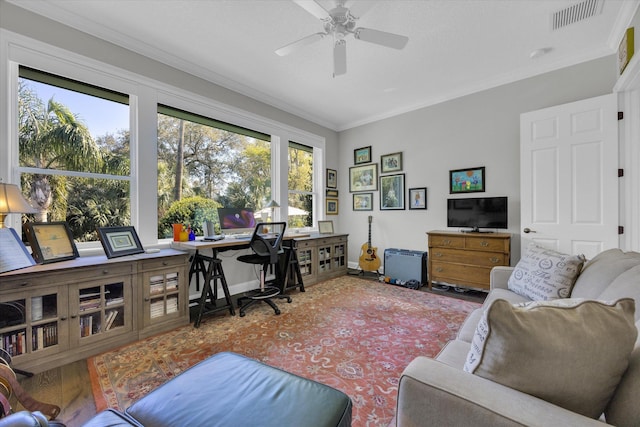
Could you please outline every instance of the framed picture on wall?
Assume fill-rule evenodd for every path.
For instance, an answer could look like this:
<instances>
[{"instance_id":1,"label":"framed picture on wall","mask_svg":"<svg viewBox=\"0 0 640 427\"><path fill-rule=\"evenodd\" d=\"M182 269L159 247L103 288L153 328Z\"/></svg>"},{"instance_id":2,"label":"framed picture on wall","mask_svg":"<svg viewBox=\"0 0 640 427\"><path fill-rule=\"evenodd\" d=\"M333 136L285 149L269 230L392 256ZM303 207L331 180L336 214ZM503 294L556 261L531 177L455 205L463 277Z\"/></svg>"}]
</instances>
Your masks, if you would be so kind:
<instances>
[{"instance_id":1,"label":"framed picture on wall","mask_svg":"<svg viewBox=\"0 0 640 427\"><path fill-rule=\"evenodd\" d=\"M427 209L427 190L425 186L421 188L409 188L409 210L418 209L416 210L423 209Z\"/></svg>"},{"instance_id":2,"label":"framed picture on wall","mask_svg":"<svg viewBox=\"0 0 640 427\"><path fill-rule=\"evenodd\" d=\"M483 192L485 191L485 167L475 167L466 169L450 170L449 174L450 190L450 194L460 193Z\"/></svg>"},{"instance_id":3,"label":"framed picture on wall","mask_svg":"<svg viewBox=\"0 0 640 427\"><path fill-rule=\"evenodd\" d=\"M397 172L402 170L402 152L397 153L389 154L381 156L381 173Z\"/></svg>"},{"instance_id":4,"label":"framed picture on wall","mask_svg":"<svg viewBox=\"0 0 640 427\"><path fill-rule=\"evenodd\" d=\"M380 176L380 210L405 210L405 174L396 174L392 175Z\"/></svg>"},{"instance_id":5,"label":"framed picture on wall","mask_svg":"<svg viewBox=\"0 0 640 427\"><path fill-rule=\"evenodd\" d=\"M373 193L353 193L353 211L369 211L373 210Z\"/></svg>"},{"instance_id":6,"label":"framed picture on wall","mask_svg":"<svg viewBox=\"0 0 640 427\"><path fill-rule=\"evenodd\" d=\"M327 169L326 172L326 184L327 188L337 188L337 171L332 169Z\"/></svg>"},{"instance_id":7,"label":"framed picture on wall","mask_svg":"<svg viewBox=\"0 0 640 427\"><path fill-rule=\"evenodd\" d=\"M326 214L331 215L337 215L339 210L338 203L338 199L334 199L328 198L326 200Z\"/></svg>"},{"instance_id":8,"label":"framed picture on wall","mask_svg":"<svg viewBox=\"0 0 640 427\"><path fill-rule=\"evenodd\" d=\"M371 155L371 146L367 146L369 147L365 147L359 148L354 150L354 164L357 165L357 164L370 163L372 158Z\"/></svg>"},{"instance_id":9,"label":"framed picture on wall","mask_svg":"<svg viewBox=\"0 0 640 427\"><path fill-rule=\"evenodd\" d=\"M377 163L371 164L361 166L349 167L349 192L368 191L373 191L377 190L378 168Z\"/></svg>"}]
</instances>

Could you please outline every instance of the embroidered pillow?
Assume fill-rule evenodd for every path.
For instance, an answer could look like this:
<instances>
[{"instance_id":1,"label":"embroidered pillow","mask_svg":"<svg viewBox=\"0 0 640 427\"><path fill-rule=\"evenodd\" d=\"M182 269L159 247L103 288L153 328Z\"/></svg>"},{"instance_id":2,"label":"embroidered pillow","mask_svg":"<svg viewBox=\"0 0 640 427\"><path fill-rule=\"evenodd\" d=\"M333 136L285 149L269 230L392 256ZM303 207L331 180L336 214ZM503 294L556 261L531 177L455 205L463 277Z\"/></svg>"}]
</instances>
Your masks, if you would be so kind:
<instances>
[{"instance_id":1,"label":"embroidered pillow","mask_svg":"<svg viewBox=\"0 0 640 427\"><path fill-rule=\"evenodd\" d=\"M508 289L520 295L535 301L562 298L568 298L585 261L584 255L569 255L531 244L514 269L508 281Z\"/></svg>"},{"instance_id":2,"label":"embroidered pillow","mask_svg":"<svg viewBox=\"0 0 640 427\"><path fill-rule=\"evenodd\" d=\"M563 299L515 304L499 299L488 307L478 325L464 367L466 371L542 399L577 413L597 419L604 411L628 365L629 358L637 336L637 330L634 323L635 304L633 299L625 298L614 302L606 302L577 299Z\"/></svg>"}]
</instances>

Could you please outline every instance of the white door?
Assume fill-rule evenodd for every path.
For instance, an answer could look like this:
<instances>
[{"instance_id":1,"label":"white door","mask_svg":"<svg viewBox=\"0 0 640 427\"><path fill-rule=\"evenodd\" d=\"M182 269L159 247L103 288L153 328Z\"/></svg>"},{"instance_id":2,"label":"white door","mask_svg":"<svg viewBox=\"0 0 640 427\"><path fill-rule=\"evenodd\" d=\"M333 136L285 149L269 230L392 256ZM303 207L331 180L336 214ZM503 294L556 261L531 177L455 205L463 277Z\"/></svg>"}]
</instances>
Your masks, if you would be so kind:
<instances>
[{"instance_id":1,"label":"white door","mask_svg":"<svg viewBox=\"0 0 640 427\"><path fill-rule=\"evenodd\" d=\"M525 253L526 247L533 241L543 246L573 254L583 254L590 259L602 250L618 246L618 153L617 96L612 94L521 114L521 253Z\"/></svg>"}]
</instances>

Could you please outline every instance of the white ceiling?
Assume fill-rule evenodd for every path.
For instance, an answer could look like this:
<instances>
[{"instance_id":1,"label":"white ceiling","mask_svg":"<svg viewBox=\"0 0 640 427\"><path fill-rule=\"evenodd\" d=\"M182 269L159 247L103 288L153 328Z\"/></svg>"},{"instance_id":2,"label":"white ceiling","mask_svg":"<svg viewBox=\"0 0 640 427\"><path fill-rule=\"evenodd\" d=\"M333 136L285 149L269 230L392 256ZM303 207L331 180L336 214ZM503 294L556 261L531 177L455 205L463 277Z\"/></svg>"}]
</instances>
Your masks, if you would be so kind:
<instances>
[{"instance_id":1,"label":"white ceiling","mask_svg":"<svg viewBox=\"0 0 640 427\"><path fill-rule=\"evenodd\" d=\"M437 0L349 1L360 26L409 36L409 44L401 51L347 38L347 75L332 78L332 40L328 37L283 58L273 53L279 47L322 30L321 22L291 0L8 0L14 4L94 35L338 131L402 113L474 92L614 53L639 0L600 0L601 13L557 30L552 30L551 14L581 1L577 0ZM545 55L532 59L529 54L535 49L551 49ZM335 6L333 0L318 0L327 10Z\"/></svg>"}]
</instances>

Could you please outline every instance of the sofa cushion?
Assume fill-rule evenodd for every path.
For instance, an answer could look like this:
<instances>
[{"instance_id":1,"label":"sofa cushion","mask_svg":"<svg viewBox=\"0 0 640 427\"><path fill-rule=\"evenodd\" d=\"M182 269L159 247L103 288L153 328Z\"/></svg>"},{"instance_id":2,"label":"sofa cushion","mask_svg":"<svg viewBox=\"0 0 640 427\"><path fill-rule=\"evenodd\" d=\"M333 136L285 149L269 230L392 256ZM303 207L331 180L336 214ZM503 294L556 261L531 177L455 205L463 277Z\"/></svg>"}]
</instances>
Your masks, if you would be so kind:
<instances>
[{"instance_id":1,"label":"sofa cushion","mask_svg":"<svg viewBox=\"0 0 640 427\"><path fill-rule=\"evenodd\" d=\"M458 369L462 369L464 365L471 346L470 342L465 342L457 339L450 341L443 347L435 358L437 361Z\"/></svg>"},{"instance_id":2,"label":"sofa cushion","mask_svg":"<svg viewBox=\"0 0 640 427\"><path fill-rule=\"evenodd\" d=\"M532 244L527 248L526 252L517 264L508 281L508 289L518 294L535 301L569 297L573 286L580 272L585 259L583 255L569 255Z\"/></svg>"},{"instance_id":3,"label":"sofa cushion","mask_svg":"<svg viewBox=\"0 0 640 427\"><path fill-rule=\"evenodd\" d=\"M464 370L545 400L572 411L594 418L600 417L627 367L629 357L637 336L637 331L634 321L635 301L629 297L613 303L574 299L532 302L513 305L503 300L497 300L488 308L479 324L464 366Z\"/></svg>"},{"instance_id":4,"label":"sofa cushion","mask_svg":"<svg viewBox=\"0 0 640 427\"><path fill-rule=\"evenodd\" d=\"M640 425L640 405L638 405L638 397L640 394L640 348L636 347L631 354L627 371L625 373L605 411L605 415L607 423L620 427L628 427Z\"/></svg>"},{"instance_id":5,"label":"sofa cushion","mask_svg":"<svg viewBox=\"0 0 640 427\"><path fill-rule=\"evenodd\" d=\"M634 252L624 252L619 249L610 249L600 253L590 260L586 262L575 284L571 294L571 298L602 299L606 299L601 297L602 292L611 284L614 279L626 271L636 266L640 265L640 253ZM617 299L617 298L631 295L620 295L614 298L605 298L608 299Z\"/></svg>"}]
</instances>

